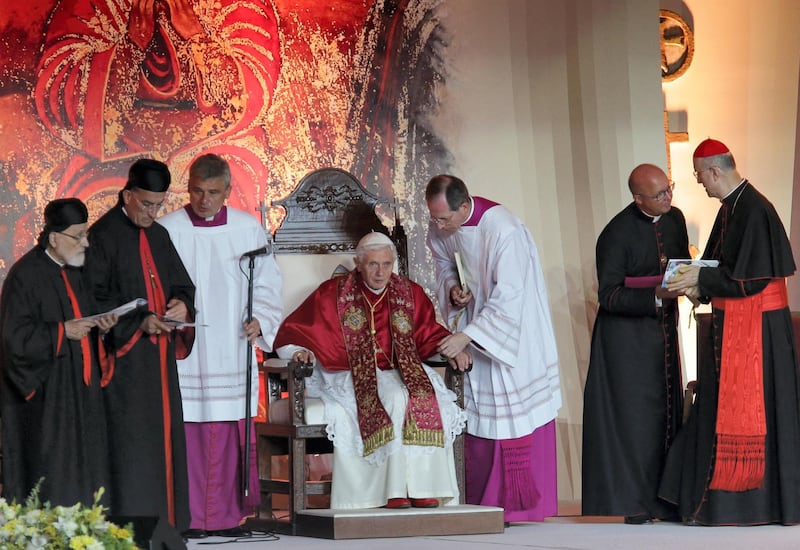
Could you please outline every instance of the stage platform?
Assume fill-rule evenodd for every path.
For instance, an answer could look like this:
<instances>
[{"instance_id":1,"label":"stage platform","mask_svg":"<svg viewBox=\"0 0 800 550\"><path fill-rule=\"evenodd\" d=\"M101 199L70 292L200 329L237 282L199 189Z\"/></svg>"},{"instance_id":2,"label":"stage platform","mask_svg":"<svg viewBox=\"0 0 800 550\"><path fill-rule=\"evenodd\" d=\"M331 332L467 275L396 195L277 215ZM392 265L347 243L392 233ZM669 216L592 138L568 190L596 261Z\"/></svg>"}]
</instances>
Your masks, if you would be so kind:
<instances>
[{"instance_id":1,"label":"stage platform","mask_svg":"<svg viewBox=\"0 0 800 550\"><path fill-rule=\"evenodd\" d=\"M285 521L250 518L245 524L251 529L300 536L333 539L392 538L397 537L482 534L502 533L504 529L503 508L471 505L453 505L430 509L417 508L399 509L387 509L383 508L352 510L320 509L308 509L299 511L295 526Z\"/></svg>"}]
</instances>

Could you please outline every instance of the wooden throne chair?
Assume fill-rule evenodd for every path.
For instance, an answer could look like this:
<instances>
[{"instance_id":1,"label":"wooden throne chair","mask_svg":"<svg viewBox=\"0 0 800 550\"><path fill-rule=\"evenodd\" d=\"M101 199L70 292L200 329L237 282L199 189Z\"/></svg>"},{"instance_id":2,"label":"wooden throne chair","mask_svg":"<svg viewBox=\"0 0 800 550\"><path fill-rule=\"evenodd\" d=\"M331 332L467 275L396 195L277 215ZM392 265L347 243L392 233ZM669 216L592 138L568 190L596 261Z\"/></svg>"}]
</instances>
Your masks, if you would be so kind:
<instances>
[{"instance_id":1,"label":"wooden throne chair","mask_svg":"<svg viewBox=\"0 0 800 550\"><path fill-rule=\"evenodd\" d=\"M336 539L443 534L491 533L503 531L503 509L464 505L463 435L453 444L462 505L428 510L330 510L326 505L331 489L331 478L309 479L310 458L334 452L323 422L323 406L320 400L305 398L305 379L312 374L312 366L270 357L259 366L266 388L267 421L256 423L256 443L261 494L261 502L256 515L247 522L249 528L287 534ZM375 211L378 205L393 206L369 192L350 174L340 169L325 168L306 174L292 194L276 204L286 209L286 215L274 238L274 252L283 276L284 309L288 315L321 283L338 269L352 269L355 247L361 237L372 230L386 230ZM398 273L408 275L407 246L402 228L397 221L390 234L398 249ZM440 367L448 385L459 397L459 405L463 407L463 376L441 363Z\"/></svg>"}]
</instances>

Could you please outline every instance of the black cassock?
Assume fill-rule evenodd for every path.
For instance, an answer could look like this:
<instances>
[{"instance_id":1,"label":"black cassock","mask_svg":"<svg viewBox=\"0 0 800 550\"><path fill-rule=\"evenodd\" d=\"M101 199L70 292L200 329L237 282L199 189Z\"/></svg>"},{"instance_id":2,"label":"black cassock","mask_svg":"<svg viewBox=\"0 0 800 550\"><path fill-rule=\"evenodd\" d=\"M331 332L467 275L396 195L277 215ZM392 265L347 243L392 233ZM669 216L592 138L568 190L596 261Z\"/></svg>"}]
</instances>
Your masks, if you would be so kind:
<instances>
[{"instance_id":1,"label":"black cassock","mask_svg":"<svg viewBox=\"0 0 800 550\"><path fill-rule=\"evenodd\" d=\"M680 425L682 406L682 383L677 334L677 300L663 300L662 308L656 308L655 287L641 288L626 286L625 277L662 277L668 259L689 257L687 230L682 212L674 207L655 223L632 203L609 222L598 239L596 250L599 308L593 331L590 360L584 395L582 508L585 515L647 515L664 518L674 515L674 508L657 498L658 486L667 450Z\"/></svg>"},{"instance_id":2,"label":"black cassock","mask_svg":"<svg viewBox=\"0 0 800 550\"><path fill-rule=\"evenodd\" d=\"M188 483L182 409L176 361L176 342L180 331L152 337L138 330L142 320L152 312L164 314L164 304L176 297L185 303L192 317L194 313L194 286L165 229L156 223L145 229L134 226L118 204L91 226L89 233L92 242L87 254L86 271L98 307L110 309L136 298L150 298L147 308L124 316L110 334L110 343L116 352L116 361L112 378L104 393L108 419L112 485L111 512L113 516L160 516L181 531L189 527ZM152 260L148 263L141 236L145 236Z\"/></svg>"},{"instance_id":3,"label":"black cassock","mask_svg":"<svg viewBox=\"0 0 800 550\"><path fill-rule=\"evenodd\" d=\"M670 451L659 495L679 505L681 515L698 523L711 525L781 523L800 523L800 388L790 310L786 308L762 313L764 399L767 425L765 479L761 489L739 492L708 490L714 464L715 433L724 311L714 308L712 314L711 342L698 342L698 349L705 354L699 365L695 402L689 418ZM705 268L700 270L699 287L705 301L712 297L740 297L761 292L772 279L788 277L796 270L791 248L783 226L772 204L746 181L723 200L703 256L721 261L718 269Z\"/></svg>"},{"instance_id":4,"label":"black cassock","mask_svg":"<svg viewBox=\"0 0 800 550\"><path fill-rule=\"evenodd\" d=\"M3 497L23 502L40 478L44 477L39 498L54 505L91 504L94 492L102 486L108 489L108 472L106 427L96 350L97 335L95 330L89 336L91 354L91 378L88 387L84 381L81 342L66 338L63 322L77 317L71 304L59 265L37 246L15 263L5 279L0 302L2 398ZM68 277L82 316L95 313L90 297L83 288L80 271L67 267L64 272Z\"/></svg>"}]
</instances>

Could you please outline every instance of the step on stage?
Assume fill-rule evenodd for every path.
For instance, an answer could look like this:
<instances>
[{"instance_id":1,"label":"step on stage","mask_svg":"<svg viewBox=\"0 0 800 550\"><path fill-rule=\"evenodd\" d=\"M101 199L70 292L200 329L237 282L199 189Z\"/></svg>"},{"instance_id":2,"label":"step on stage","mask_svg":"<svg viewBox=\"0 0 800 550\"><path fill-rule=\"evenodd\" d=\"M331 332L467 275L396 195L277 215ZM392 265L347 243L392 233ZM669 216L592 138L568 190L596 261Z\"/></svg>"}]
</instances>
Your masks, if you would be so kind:
<instances>
[{"instance_id":1,"label":"step on stage","mask_svg":"<svg viewBox=\"0 0 800 550\"><path fill-rule=\"evenodd\" d=\"M373 509L344 510L328 509L305 509L298 512L295 526L285 521L251 518L245 523L248 528L261 531L271 531L276 533L330 539L350 539L450 535L501 533L504 531L503 508L472 505L452 505L429 509L418 508L396 509L377 508Z\"/></svg>"}]
</instances>

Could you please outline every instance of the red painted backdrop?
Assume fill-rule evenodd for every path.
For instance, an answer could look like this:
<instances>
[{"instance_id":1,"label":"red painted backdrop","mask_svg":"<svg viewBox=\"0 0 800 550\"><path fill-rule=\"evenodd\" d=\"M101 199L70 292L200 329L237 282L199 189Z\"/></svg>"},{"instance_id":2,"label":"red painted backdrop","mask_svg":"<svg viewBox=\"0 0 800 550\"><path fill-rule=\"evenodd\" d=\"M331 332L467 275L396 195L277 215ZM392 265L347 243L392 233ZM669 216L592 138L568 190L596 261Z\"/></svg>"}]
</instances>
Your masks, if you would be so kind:
<instances>
[{"instance_id":1,"label":"red painted backdrop","mask_svg":"<svg viewBox=\"0 0 800 550\"><path fill-rule=\"evenodd\" d=\"M438 0L60 0L31 0L4 7L0 20L0 275L32 244L40 228L42 208L53 197L77 196L88 203L93 220L114 203L130 164L142 155L157 158L170 165L174 181L168 201L169 210L185 202L186 171L194 156L214 151L230 161L235 182L230 204L259 215L255 207L285 197L307 171L330 165L352 171L371 192L396 201L400 217L424 218L418 190L432 174L444 170L450 160L446 149L430 129L429 120L436 107L436 88L443 83L444 31L437 16ZM273 230L283 215L278 208L267 212L267 225Z\"/></svg>"}]
</instances>

